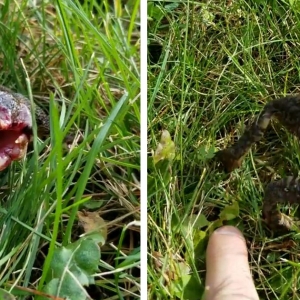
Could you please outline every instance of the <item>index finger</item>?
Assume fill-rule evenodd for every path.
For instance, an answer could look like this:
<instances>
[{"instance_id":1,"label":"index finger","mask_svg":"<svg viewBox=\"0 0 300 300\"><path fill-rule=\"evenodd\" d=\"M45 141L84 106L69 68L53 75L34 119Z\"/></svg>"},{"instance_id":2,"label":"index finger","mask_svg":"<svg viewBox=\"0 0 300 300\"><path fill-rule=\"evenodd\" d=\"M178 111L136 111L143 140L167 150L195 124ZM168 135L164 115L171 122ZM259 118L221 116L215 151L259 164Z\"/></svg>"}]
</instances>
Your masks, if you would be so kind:
<instances>
[{"instance_id":1,"label":"index finger","mask_svg":"<svg viewBox=\"0 0 300 300\"><path fill-rule=\"evenodd\" d=\"M224 227L217 229L212 235L209 241L207 249L207 260L206 264L207 268L206 279L206 300L241 300L248 299L257 300L259 299L252 279L248 261L248 257L246 243L242 233L236 228L232 226L224 226Z\"/></svg>"}]
</instances>

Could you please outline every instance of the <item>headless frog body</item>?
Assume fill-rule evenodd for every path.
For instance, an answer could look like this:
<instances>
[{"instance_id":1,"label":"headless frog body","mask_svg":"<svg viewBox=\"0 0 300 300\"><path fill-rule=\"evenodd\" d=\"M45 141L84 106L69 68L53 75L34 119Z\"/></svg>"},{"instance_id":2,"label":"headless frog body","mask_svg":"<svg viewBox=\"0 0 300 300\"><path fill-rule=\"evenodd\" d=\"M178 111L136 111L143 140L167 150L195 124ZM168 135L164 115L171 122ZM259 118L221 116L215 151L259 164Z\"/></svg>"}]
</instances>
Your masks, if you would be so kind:
<instances>
[{"instance_id":1,"label":"headless frog body","mask_svg":"<svg viewBox=\"0 0 300 300\"><path fill-rule=\"evenodd\" d=\"M217 152L215 158L221 162L226 172L231 172L240 166L244 157L249 151L252 145L262 139L264 133L273 117L275 117L288 131L296 136L300 139L300 95L294 95L274 100L266 104L264 108L254 123L249 127L235 144L228 148ZM289 203L290 204L300 204L300 182L297 178L289 176L278 181L272 182L265 188L265 196L263 202L263 214L270 229L279 233L284 233L290 231L292 224L292 220L287 216L278 211L277 204Z\"/></svg>"},{"instance_id":2,"label":"headless frog body","mask_svg":"<svg viewBox=\"0 0 300 300\"><path fill-rule=\"evenodd\" d=\"M27 145L32 139L33 135L32 126L31 103L29 99L18 93L16 93L5 87L0 85L0 171L1 171L8 167L12 161L19 160L25 156L27 152ZM47 138L50 134L50 122L49 117L40 107L36 106L34 108L35 117L37 125L37 133L40 139ZM73 135L69 135L65 138L65 142L72 140Z\"/></svg>"}]
</instances>

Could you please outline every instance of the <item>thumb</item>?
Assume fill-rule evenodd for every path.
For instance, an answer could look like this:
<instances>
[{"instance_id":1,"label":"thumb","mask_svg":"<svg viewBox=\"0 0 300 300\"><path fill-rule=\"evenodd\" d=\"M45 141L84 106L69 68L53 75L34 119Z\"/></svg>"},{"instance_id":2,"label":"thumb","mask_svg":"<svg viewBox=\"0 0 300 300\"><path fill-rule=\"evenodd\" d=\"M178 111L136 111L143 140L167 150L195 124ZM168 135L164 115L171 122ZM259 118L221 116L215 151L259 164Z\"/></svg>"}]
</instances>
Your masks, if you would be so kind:
<instances>
[{"instance_id":1,"label":"thumb","mask_svg":"<svg viewBox=\"0 0 300 300\"><path fill-rule=\"evenodd\" d=\"M212 235L209 241L207 249L207 260L206 264L207 268L206 279L206 300L247 300L257 300L259 299L252 279L249 267L246 243L242 233L236 228L232 226L224 226L224 227L217 229Z\"/></svg>"}]
</instances>

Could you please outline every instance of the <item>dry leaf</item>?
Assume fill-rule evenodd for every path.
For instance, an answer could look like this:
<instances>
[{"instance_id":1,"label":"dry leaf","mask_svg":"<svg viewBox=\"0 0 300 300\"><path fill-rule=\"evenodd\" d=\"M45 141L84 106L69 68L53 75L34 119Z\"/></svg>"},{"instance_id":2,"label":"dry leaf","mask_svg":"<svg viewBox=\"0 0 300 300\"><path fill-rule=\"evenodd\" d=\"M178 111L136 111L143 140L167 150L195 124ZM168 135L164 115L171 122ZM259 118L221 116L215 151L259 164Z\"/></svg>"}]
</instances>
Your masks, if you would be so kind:
<instances>
[{"instance_id":1,"label":"dry leaf","mask_svg":"<svg viewBox=\"0 0 300 300\"><path fill-rule=\"evenodd\" d=\"M86 211L82 210L84 211L78 211L77 216L78 216L80 225L82 226L85 232L85 233L100 232L101 234L104 238L106 241L107 235L107 227L106 223L102 217L101 218L99 214L96 210L96 212L90 212Z\"/></svg>"}]
</instances>

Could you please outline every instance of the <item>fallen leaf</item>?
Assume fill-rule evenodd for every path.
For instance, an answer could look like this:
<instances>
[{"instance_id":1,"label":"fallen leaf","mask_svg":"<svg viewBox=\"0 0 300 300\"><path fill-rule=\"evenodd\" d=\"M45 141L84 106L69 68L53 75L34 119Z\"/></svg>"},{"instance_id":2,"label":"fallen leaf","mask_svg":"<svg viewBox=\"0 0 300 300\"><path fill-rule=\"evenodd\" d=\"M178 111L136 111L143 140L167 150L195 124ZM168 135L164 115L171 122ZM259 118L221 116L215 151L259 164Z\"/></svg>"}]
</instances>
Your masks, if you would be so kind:
<instances>
[{"instance_id":1,"label":"fallen leaf","mask_svg":"<svg viewBox=\"0 0 300 300\"><path fill-rule=\"evenodd\" d=\"M107 227L106 223L102 217L101 218L99 214L97 211L93 212L89 212L84 210L82 211L78 211L77 215L79 220L80 225L83 227L85 233L90 233L99 232L103 237L105 241L107 237Z\"/></svg>"}]
</instances>

